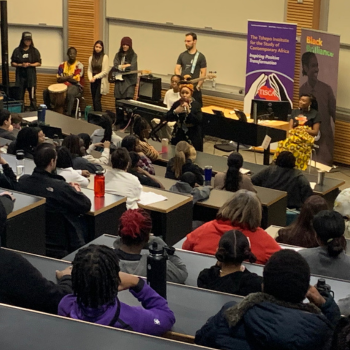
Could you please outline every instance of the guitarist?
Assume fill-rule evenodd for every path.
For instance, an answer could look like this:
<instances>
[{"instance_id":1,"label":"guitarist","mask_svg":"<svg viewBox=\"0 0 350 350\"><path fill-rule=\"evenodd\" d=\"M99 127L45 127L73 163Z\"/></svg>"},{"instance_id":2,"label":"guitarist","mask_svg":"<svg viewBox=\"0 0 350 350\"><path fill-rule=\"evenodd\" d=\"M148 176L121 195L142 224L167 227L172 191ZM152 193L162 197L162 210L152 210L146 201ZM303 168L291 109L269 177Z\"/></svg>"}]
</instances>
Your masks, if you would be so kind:
<instances>
[{"instance_id":1,"label":"guitarist","mask_svg":"<svg viewBox=\"0 0 350 350\"><path fill-rule=\"evenodd\" d=\"M190 75L192 79L200 78L206 76L207 70L207 64L205 56L197 50L196 46L197 42L197 35L192 32L185 35L185 41L186 51L185 51L179 55L175 69L175 74L184 76L186 75ZM203 106L202 99L202 95L201 88L204 81L203 79L196 84L194 86L193 98L199 103L201 107Z\"/></svg>"},{"instance_id":2,"label":"guitarist","mask_svg":"<svg viewBox=\"0 0 350 350\"><path fill-rule=\"evenodd\" d=\"M132 39L129 37L122 37L120 48L114 59L113 68L119 72L137 71L137 55L134 51L132 47ZM116 101L122 99L131 99L134 97L135 89L137 82L137 73L123 76L123 81L117 80L115 81L115 85L114 94ZM117 107L117 118L120 123L124 118L124 111L118 111ZM118 112L123 115L118 116Z\"/></svg>"}]
</instances>

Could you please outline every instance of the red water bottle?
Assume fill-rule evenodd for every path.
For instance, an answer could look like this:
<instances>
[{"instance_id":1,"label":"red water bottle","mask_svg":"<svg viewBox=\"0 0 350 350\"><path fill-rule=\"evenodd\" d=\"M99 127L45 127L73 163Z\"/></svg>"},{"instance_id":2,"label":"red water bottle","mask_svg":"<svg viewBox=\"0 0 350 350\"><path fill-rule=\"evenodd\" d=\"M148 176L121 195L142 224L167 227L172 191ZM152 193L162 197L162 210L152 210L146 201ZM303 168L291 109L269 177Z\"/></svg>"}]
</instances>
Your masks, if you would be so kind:
<instances>
[{"instance_id":1,"label":"red water bottle","mask_svg":"<svg viewBox=\"0 0 350 350\"><path fill-rule=\"evenodd\" d=\"M96 197L104 197L105 193L105 180L104 171L97 171L95 175L94 182L94 193Z\"/></svg>"}]
</instances>

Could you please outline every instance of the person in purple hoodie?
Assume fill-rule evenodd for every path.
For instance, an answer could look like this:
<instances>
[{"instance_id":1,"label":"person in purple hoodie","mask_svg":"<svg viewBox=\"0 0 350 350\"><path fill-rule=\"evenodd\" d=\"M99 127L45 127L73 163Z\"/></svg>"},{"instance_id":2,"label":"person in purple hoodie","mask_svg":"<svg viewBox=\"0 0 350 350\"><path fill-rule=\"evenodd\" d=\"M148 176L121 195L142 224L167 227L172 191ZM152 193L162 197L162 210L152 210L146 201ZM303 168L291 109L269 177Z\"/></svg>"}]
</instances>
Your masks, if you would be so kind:
<instances>
[{"instance_id":1,"label":"person in purple hoodie","mask_svg":"<svg viewBox=\"0 0 350 350\"><path fill-rule=\"evenodd\" d=\"M135 276L120 272L118 259L113 249L106 246L92 244L87 247L80 249L74 258L72 273L72 286L74 294L66 295L58 305L58 315L118 328L159 336L170 330L175 322L174 314L169 308L166 300L155 292L144 280ZM143 307L130 306L119 301L118 291L127 290L141 302Z\"/></svg>"}]
</instances>

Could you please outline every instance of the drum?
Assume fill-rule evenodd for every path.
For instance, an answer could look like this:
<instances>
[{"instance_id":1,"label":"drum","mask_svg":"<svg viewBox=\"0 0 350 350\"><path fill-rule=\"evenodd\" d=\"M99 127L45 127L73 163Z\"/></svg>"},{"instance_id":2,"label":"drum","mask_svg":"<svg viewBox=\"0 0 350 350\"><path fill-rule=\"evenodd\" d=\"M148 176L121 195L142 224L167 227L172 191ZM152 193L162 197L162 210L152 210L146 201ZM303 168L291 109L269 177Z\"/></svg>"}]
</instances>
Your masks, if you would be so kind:
<instances>
[{"instance_id":1,"label":"drum","mask_svg":"<svg viewBox=\"0 0 350 350\"><path fill-rule=\"evenodd\" d=\"M56 112L59 113L63 114L64 112L65 103L66 99L67 87L65 84L61 83L59 84L53 84L48 87L49 92L50 96L50 101L52 109Z\"/></svg>"}]
</instances>

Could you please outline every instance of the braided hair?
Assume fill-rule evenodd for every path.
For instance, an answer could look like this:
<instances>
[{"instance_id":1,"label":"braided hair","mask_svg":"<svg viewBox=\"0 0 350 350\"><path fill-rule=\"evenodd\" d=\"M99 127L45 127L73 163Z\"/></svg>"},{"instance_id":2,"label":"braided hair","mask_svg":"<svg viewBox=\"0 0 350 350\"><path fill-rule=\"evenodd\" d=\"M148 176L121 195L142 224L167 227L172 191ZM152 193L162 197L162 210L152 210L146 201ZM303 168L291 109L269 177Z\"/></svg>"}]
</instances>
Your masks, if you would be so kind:
<instances>
[{"instance_id":1,"label":"braided hair","mask_svg":"<svg viewBox=\"0 0 350 350\"><path fill-rule=\"evenodd\" d=\"M74 294L77 298L78 306L83 307L97 308L107 304L114 304L118 291L118 287L120 283L119 272L120 271L118 258L113 249L103 245L94 245L92 244L87 247L80 249L74 259L72 273L72 286Z\"/></svg>"},{"instance_id":2,"label":"braided hair","mask_svg":"<svg viewBox=\"0 0 350 350\"><path fill-rule=\"evenodd\" d=\"M123 213L119 221L119 225L118 234L121 238L123 244L130 246L140 245L140 244L148 241L150 233L152 229L152 220L149 214L145 210L141 209L129 209Z\"/></svg>"}]
</instances>

